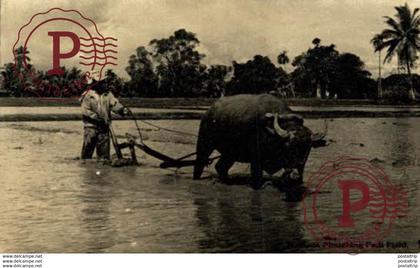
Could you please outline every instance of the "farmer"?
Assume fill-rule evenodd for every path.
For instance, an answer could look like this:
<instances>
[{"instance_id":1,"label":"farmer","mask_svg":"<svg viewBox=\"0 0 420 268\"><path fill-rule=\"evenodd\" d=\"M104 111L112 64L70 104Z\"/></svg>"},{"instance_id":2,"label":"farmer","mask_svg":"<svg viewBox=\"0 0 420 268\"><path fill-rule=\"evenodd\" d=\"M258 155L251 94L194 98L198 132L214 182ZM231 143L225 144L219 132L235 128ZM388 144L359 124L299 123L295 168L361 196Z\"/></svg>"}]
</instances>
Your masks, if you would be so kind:
<instances>
[{"instance_id":1,"label":"farmer","mask_svg":"<svg viewBox=\"0 0 420 268\"><path fill-rule=\"evenodd\" d=\"M109 129L111 122L111 111L118 114L123 115L129 114L129 110L120 103L109 90L105 81L96 81L92 82L90 87L83 93L80 99L81 103L84 128L84 138L81 156L82 159L91 159L96 146L96 153L99 160L110 160L110 142Z\"/></svg>"}]
</instances>

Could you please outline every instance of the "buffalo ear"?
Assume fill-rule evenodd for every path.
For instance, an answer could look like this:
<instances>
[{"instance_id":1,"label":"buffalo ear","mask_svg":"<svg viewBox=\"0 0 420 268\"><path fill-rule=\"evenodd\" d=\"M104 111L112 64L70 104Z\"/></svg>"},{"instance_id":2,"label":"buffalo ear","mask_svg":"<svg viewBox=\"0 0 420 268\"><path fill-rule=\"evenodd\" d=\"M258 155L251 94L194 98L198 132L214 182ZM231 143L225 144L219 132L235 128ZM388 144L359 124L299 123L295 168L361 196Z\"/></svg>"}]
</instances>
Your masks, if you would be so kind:
<instances>
[{"instance_id":1,"label":"buffalo ear","mask_svg":"<svg viewBox=\"0 0 420 268\"><path fill-rule=\"evenodd\" d=\"M285 122L293 122L300 126L302 126L304 122L304 121L303 117L297 114L293 114L293 113L291 114L281 115L279 118L280 121Z\"/></svg>"},{"instance_id":2,"label":"buffalo ear","mask_svg":"<svg viewBox=\"0 0 420 268\"><path fill-rule=\"evenodd\" d=\"M328 145L326 140L322 139L318 140L312 141L311 146L314 148L324 147Z\"/></svg>"},{"instance_id":3,"label":"buffalo ear","mask_svg":"<svg viewBox=\"0 0 420 268\"><path fill-rule=\"evenodd\" d=\"M326 120L324 120L324 131L319 133L314 133L311 135L312 147L316 148L318 147L325 146L327 145L325 139L326 135L327 137L328 129L328 125Z\"/></svg>"}]
</instances>

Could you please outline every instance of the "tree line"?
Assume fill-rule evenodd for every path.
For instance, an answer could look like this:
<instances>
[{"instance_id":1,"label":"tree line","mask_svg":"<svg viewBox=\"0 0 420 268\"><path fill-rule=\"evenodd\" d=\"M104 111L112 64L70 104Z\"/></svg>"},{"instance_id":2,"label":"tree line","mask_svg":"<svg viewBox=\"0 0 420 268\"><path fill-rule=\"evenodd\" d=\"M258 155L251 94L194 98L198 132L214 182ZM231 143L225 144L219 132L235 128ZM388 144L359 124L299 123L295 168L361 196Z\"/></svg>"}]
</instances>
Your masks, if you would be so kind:
<instances>
[{"instance_id":1,"label":"tree line","mask_svg":"<svg viewBox=\"0 0 420 268\"><path fill-rule=\"evenodd\" d=\"M389 28L374 36L371 41L375 50L379 55L379 79L374 80L360 57L355 54L347 52L340 52L334 44L323 44L319 38L313 38L311 48L290 60L287 51L280 51L275 63L265 55L256 55L245 62L233 61L231 66L221 64L207 65L202 62L206 56L198 50L200 42L196 34L184 29L177 30L169 37L151 40L147 46L139 46L129 58L125 69L130 79L122 79L112 70L106 70L105 78L114 92L124 97L217 97L244 93L253 94L272 92L284 97L309 97L351 99L366 99L385 98L402 100L415 100L419 77L412 73L420 46L418 40L420 21L416 8L412 13L408 5L396 7L397 13L396 18L385 17L385 22ZM19 47L16 52L17 58L17 66L11 63L5 64L1 73L3 77L3 86L11 96L41 96L64 97L80 95L86 87L83 83L73 82L83 80L83 73L78 68L64 69L64 75L60 76L49 75L42 71L36 70L30 63L29 52ZM380 72L382 63L380 51L388 49L383 62L389 62L395 54L400 65L406 72L383 79ZM286 67L290 62L294 69L288 72ZM22 61L29 63L24 69ZM16 75L17 68L20 78Z\"/></svg>"},{"instance_id":2,"label":"tree line","mask_svg":"<svg viewBox=\"0 0 420 268\"><path fill-rule=\"evenodd\" d=\"M363 62L358 56L350 53L340 53L333 44L326 46L322 45L319 38L313 39L313 46L292 61L293 71L287 72L285 67L290 61L286 51L280 52L275 63L267 56L256 55L245 62L239 62L233 61L231 66L219 64L210 66L203 64L203 59L207 56L197 51L200 42L195 33L180 28L167 38L151 40L147 47L141 46L137 48L135 54L131 55L126 70L131 79L124 84L119 82L122 96L149 97L218 97L226 95L245 94L256 94L274 92L285 97L358 98L371 98L375 96L375 88L376 82L372 79Z\"/></svg>"}]
</instances>

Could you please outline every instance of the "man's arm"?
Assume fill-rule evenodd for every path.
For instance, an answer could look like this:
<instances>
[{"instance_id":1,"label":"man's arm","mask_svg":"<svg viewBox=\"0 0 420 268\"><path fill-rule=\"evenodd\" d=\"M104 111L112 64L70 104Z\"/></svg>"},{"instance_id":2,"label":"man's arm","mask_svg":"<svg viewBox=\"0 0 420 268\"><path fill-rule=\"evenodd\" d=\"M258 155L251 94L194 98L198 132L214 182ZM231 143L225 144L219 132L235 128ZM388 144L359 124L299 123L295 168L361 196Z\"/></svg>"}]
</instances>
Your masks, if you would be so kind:
<instances>
[{"instance_id":1,"label":"man's arm","mask_svg":"<svg viewBox=\"0 0 420 268\"><path fill-rule=\"evenodd\" d=\"M111 109L114 113L122 115L126 115L128 112L127 108L123 106L115 96L110 92L109 91L110 105Z\"/></svg>"},{"instance_id":2,"label":"man's arm","mask_svg":"<svg viewBox=\"0 0 420 268\"><path fill-rule=\"evenodd\" d=\"M89 122L96 125L97 124L103 124L104 122L105 121L101 118L99 116L96 112L92 110L91 105L91 101L89 96L85 96L82 101L81 105L83 118L88 122Z\"/></svg>"},{"instance_id":3,"label":"man's arm","mask_svg":"<svg viewBox=\"0 0 420 268\"><path fill-rule=\"evenodd\" d=\"M84 98L81 105L82 109L82 115L83 115L95 120L98 119L98 114L93 111L92 111L89 100L88 101L89 97L88 96Z\"/></svg>"}]
</instances>

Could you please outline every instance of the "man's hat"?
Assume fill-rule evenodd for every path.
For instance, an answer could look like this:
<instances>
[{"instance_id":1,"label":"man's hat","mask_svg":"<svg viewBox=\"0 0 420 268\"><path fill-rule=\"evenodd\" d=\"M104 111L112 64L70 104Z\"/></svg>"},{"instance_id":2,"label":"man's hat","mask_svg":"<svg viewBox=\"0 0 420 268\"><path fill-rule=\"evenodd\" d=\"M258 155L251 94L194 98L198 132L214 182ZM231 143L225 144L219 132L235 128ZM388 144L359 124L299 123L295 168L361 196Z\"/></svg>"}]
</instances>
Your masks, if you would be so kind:
<instances>
[{"instance_id":1,"label":"man's hat","mask_svg":"<svg viewBox=\"0 0 420 268\"><path fill-rule=\"evenodd\" d=\"M92 89L96 91L102 91L106 90L106 81L104 79L99 81L98 81L94 79L92 79L92 81L88 86L88 88Z\"/></svg>"}]
</instances>

